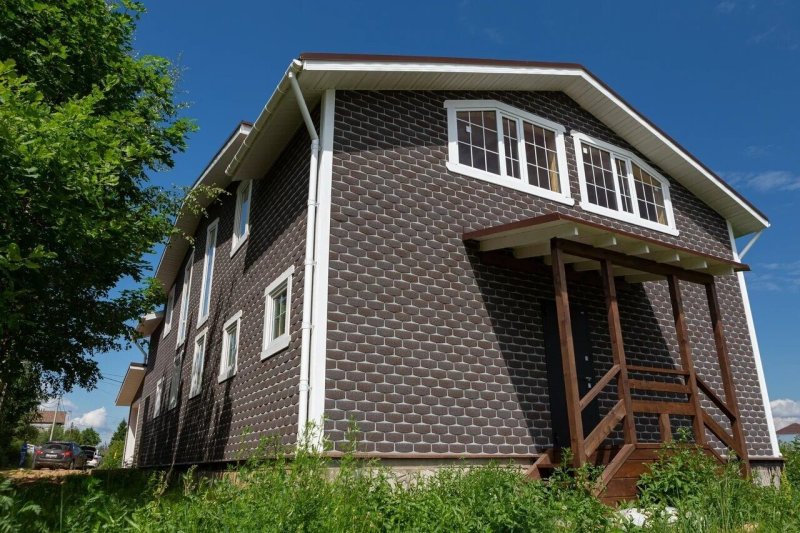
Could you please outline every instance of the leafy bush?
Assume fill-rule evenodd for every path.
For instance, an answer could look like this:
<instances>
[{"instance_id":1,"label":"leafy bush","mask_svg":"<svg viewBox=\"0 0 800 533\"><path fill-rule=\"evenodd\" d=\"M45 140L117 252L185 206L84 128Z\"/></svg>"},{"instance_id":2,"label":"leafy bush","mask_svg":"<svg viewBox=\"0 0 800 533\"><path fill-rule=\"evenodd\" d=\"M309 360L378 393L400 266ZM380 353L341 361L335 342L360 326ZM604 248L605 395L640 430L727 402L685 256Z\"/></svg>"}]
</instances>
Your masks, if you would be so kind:
<instances>
[{"instance_id":1,"label":"leafy bush","mask_svg":"<svg viewBox=\"0 0 800 533\"><path fill-rule=\"evenodd\" d=\"M784 477L798 490L800 490L800 437L796 437L792 442L781 444L781 451L785 459L785 470Z\"/></svg>"}]
</instances>

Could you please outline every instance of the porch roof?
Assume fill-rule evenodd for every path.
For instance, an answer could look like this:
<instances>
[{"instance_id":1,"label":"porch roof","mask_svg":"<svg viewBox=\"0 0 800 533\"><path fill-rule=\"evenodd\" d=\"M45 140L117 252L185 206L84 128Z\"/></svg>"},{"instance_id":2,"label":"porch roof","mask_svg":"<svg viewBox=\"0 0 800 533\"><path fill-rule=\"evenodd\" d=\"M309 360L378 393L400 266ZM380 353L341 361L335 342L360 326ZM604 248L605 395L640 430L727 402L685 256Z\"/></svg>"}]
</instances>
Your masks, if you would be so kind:
<instances>
[{"instance_id":1,"label":"porch roof","mask_svg":"<svg viewBox=\"0 0 800 533\"><path fill-rule=\"evenodd\" d=\"M711 255L607 226L559 213L551 213L545 215L465 233L462 240L478 242L482 252L506 249L511 249L515 257L521 259L537 257L543 257L546 263L550 263L551 239L555 238L578 243L619 257L626 256L633 258L621 264L613 263L614 275L625 278L628 282L640 282L664 279L671 271L710 276L725 275L749 270L749 266L727 258ZM600 260L582 255L572 255L566 250L565 261L576 271L600 270Z\"/></svg>"},{"instance_id":2,"label":"porch roof","mask_svg":"<svg viewBox=\"0 0 800 533\"><path fill-rule=\"evenodd\" d=\"M131 363L127 370L116 399L115 406L129 406L132 404L145 376L146 368L143 364L137 363Z\"/></svg>"}]
</instances>

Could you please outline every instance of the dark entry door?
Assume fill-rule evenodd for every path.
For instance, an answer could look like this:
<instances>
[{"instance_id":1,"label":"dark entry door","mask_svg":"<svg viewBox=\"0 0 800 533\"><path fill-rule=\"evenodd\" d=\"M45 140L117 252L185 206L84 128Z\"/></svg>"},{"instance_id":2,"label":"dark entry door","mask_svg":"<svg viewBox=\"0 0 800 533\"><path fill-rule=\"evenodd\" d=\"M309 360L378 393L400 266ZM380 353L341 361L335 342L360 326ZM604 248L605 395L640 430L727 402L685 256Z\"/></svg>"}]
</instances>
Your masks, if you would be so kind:
<instances>
[{"instance_id":1,"label":"dark entry door","mask_svg":"<svg viewBox=\"0 0 800 533\"><path fill-rule=\"evenodd\" d=\"M554 444L555 447L570 447L570 436L567 412L563 370L558 323L555 300L542 300L542 306L544 339ZM570 304L571 320L579 393L582 398L595 383L595 372L588 317L585 311L579 306ZM600 421L598 405L596 399L584 409L582 419L585 439Z\"/></svg>"}]
</instances>

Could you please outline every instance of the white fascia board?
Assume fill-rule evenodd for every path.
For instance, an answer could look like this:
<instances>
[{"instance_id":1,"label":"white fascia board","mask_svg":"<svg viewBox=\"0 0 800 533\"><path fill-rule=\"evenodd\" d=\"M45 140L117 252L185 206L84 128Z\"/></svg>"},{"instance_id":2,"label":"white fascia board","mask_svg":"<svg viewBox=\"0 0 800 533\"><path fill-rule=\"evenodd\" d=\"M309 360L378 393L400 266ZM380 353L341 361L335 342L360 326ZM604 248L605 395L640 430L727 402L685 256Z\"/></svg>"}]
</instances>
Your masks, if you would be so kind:
<instances>
[{"instance_id":1,"label":"white fascia board","mask_svg":"<svg viewBox=\"0 0 800 533\"><path fill-rule=\"evenodd\" d=\"M265 129L274 111L281 103L285 94L291 92L290 82L288 76L290 72L298 73L302 68L302 63L294 59L289 66L259 115L252 127L252 130L234 155L231 161L225 169L225 174L229 176L233 179L237 179L237 171L241 163L247 156L253 145L255 145L261 132Z\"/></svg>"}]
</instances>

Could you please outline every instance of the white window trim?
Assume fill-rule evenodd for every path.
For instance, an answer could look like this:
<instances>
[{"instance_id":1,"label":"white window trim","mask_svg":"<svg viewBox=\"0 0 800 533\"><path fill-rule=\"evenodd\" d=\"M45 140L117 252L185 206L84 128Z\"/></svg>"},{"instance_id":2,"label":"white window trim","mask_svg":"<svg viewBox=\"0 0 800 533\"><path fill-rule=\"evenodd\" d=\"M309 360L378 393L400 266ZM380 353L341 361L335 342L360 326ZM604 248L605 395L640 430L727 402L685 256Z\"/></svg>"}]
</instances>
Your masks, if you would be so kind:
<instances>
[{"instance_id":1,"label":"white window trim","mask_svg":"<svg viewBox=\"0 0 800 533\"><path fill-rule=\"evenodd\" d=\"M179 392L182 382L183 354L183 350L177 352L173 359L172 372L169 383L169 389L167 397L167 412L178 406ZM178 361L178 365L176 369L175 362ZM176 371L177 373L177 383L176 380Z\"/></svg>"},{"instance_id":2,"label":"white window trim","mask_svg":"<svg viewBox=\"0 0 800 533\"><path fill-rule=\"evenodd\" d=\"M190 399L200 394L202 386L204 366L206 355L208 351L208 336L207 338L208 329L206 328L196 335L194 342L192 365L190 377L190 389L188 399ZM198 341L202 338L203 342L202 358L200 360L197 348ZM194 375L199 375L198 381L194 382ZM199 371L197 368L199 364Z\"/></svg>"},{"instance_id":3,"label":"white window trim","mask_svg":"<svg viewBox=\"0 0 800 533\"><path fill-rule=\"evenodd\" d=\"M234 223L232 237L232 245L230 253L230 258L237 252L248 238L250 231L250 217L252 210L252 201L253 180L241 181L236 193L236 202ZM245 233L241 236L237 234L240 223L241 213L242 195L241 193L242 187L248 187L247 195L248 207L247 219L245 229Z\"/></svg>"},{"instance_id":4,"label":"white window trim","mask_svg":"<svg viewBox=\"0 0 800 533\"><path fill-rule=\"evenodd\" d=\"M562 125L495 100L446 100L443 106L447 109L448 123L448 158L446 166L450 171L541 197L571 206L575 204L571 196L566 155L565 138L566 129ZM490 111L494 110L497 114L499 154L501 172L504 173L505 162L502 123L502 116L515 119L518 126L518 135L521 178L515 178L478 169L459 163L457 125L456 112L463 110L479 110ZM558 171L561 193L531 185L527 181L527 171L524 135L520 129L520 119L537 125L555 132Z\"/></svg>"},{"instance_id":5,"label":"white window trim","mask_svg":"<svg viewBox=\"0 0 800 533\"><path fill-rule=\"evenodd\" d=\"M263 336L261 359L263 360L287 348L290 340L290 329L292 286L292 278L294 271L294 266L291 266L285 271L268 286L266 288L264 293L265 299L265 306ZM287 296L285 332L274 340L269 340L274 311L272 295L277 289L281 288L285 283Z\"/></svg>"},{"instance_id":6,"label":"white window trim","mask_svg":"<svg viewBox=\"0 0 800 533\"><path fill-rule=\"evenodd\" d=\"M198 319L196 327L202 326L209 317L211 308L211 300L213 284L214 264L218 253L219 229L219 219L215 219L207 228L204 252L202 279L200 298L198 312ZM208 255L208 249L209 235L214 228L215 230L215 240L214 249L215 247L214 257L209 266ZM205 315L202 314L203 308L203 302L206 290L206 269L211 268L211 275L208 279L209 303L209 307Z\"/></svg>"},{"instance_id":7,"label":"white window trim","mask_svg":"<svg viewBox=\"0 0 800 533\"><path fill-rule=\"evenodd\" d=\"M191 250L188 261L184 268L184 274L179 311L179 316L177 342L178 348L184 343L188 330L189 316L189 309L193 271L194 254L194 250Z\"/></svg>"},{"instance_id":8,"label":"white window trim","mask_svg":"<svg viewBox=\"0 0 800 533\"><path fill-rule=\"evenodd\" d=\"M629 151L581 133L573 132L571 136L574 142L576 162L578 172L581 198L580 207L584 210L671 235L676 236L680 234L675 225L674 214L670 194L670 185L668 180L633 153ZM638 215L639 205L634 183L630 183L630 196L636 213L629 213L623 210L615 210L593 204L588 201L586 180L581 143L585 143L609 152L615 157L625 160L630 172L632 171L631 163L634 163L660 182L663 189L664 203L667 219L667 226L642 217ZM612 163L612 169L618 206L621 206L620 190L616 165Z\"/></svg>"},{"instance_id":9,"label":"white window trim","mask_svg":"<svg viewBox=\"0 0 800 533\"><path fill-rule=\"evenodd\" d=\"M154 403L154 418L159 416L162 410L163 396L163 386L164 378L162 377L157 380L156 384Z\"/></svg>"},{"instance_id":10,"label":"white window trim","mask_svg":"<svg viewBox=\"0 0 800 533\"><path fill-rule=\"evenodd\" d=\"M171 331L172 324L174 317L174 310L175 284L170 289L168 295L168 299L165 305L164 316L164 325L162 337L166 337Z\"/></svg>"},{"instance_id":11,"label":"white window trim","mask_svg":"<svg viewBox=\"0 0 800 533\"><path fill-rule=\"evenodd\" d=\"M241 322L242 312L241 310L225 322L222 329L222 334L223 340L220 361L220 369L218 378L218 382L221 383L236 375L238 367L239 351L239 347L241 335ZM236 347L236 359L233 366L229 368L223 367L227 359L229 344L229 338L227 331L232 324L237 324Z\"/></svg>"}]
</instances>

